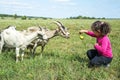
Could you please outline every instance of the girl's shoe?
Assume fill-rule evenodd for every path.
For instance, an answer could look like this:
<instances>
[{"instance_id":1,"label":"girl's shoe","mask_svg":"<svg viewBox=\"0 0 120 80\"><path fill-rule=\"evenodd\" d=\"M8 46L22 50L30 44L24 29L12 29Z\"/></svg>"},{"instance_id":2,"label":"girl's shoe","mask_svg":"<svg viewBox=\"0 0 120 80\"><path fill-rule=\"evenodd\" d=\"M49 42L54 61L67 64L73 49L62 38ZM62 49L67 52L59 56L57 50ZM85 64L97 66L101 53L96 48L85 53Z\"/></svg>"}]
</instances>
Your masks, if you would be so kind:
<instances>
[{"instance_id":1,"label":"girl's shoe","mask_svg":"<svg viewBox=\"0 0 120 80\"><path fill-rule=\"evenodd\" d=\"M91 68L95 66L89 63L88 66L88 68Z\"/></svg>"},{"instance_id":2,"label":"girl's shoe","mask_svg":"<svg viewBox=\"0 0 120 80\"><path fill-rule=\"evenodd\" d=\"M110 64L106 64L106 65L103 66L107 68L110 67Z\"/></svg>"}]
</instances>

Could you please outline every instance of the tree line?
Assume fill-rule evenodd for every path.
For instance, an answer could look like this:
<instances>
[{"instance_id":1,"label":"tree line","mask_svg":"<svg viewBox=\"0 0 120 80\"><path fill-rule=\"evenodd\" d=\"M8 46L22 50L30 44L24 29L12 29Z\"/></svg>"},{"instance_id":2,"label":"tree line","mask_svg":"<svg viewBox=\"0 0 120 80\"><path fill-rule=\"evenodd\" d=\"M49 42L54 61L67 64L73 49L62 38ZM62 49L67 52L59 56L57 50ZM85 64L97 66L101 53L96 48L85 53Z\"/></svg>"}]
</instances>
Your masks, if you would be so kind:
<instances>
[{"instance_id":1,"label":"tree line","mask_svg":"<svg viewBox=\"0 0 120 80\"><path fill-rule=\"evenodd\" d=\"M92 17L82 16L79 16L75 17L71 17L68 19L105 19L105 17L99 18Z\"/></svg>"},{"instance_id":2,"label":"tree line","mask_svg":"<svg viewBox=\"0 0 120 80\"><path fill-rule=\"evenodd\" d=\"M43 19L51 19L53 18L45 17L37 17L31 16L27 16L23 15L25 16L20 16L16 14L12 15L6 14L0 14L1 19L4 19L6 17L10 17L14 19L21 18L23 20L27 20L25 19L31 20L32 18L36 19L36 20L40 18ZM92 17L82 16L78 16L74 17L70 17L65 19L105 19L105 17L99 18Z\"/></svg>"},{"instance_id":3,"label":"tree line","mask_svg":"<svg viewBox=\"0 0 120 80\"><path fill-rule=\"evenodd\" d=\"M19 16L16 14L12 15L6 14L0 14L1 19L3 19L7 17L10 17L14 19L21 18L22 20L26 20L27 18L27 16Z\"/></svg>"},{"instance_id":4,"label":"tree line","mask_svg":"<svg viewBox=\"0 0 120 80\"><path fill-rule=\"evenodd\" d=\"M23 15L25 16L20 16L16 14L12 15L6 14L0 14L1 19L3 19L9 17L14 19L21 18L23 20L28 20L26 19L30 20L33 19L33 18L37 20L37 19L41 18L42 19L51 19L53 18L43 17L37 17L31 16L27 16Z\"/></svg>"}]
</instances>

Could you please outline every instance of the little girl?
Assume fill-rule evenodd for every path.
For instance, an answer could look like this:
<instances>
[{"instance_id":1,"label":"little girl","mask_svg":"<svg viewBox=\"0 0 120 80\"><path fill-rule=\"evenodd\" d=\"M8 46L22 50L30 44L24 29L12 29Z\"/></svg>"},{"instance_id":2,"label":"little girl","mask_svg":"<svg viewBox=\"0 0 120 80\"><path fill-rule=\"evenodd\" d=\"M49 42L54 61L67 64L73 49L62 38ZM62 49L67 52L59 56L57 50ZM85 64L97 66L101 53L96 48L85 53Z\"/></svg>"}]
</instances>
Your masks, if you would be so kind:
<instances>
[{"instance_id":1,"label":"little girl","mask_svg":"<svg viewBox=\"0 0 120 80\"><path fill-rule=\"evenodd\" d=\"M110 33L111 30L109 25L108 24L108 23L100 21L97 21L93 23L91 27L92 31L84 30L80 30L79 34L80 32L80 34L82 33L86 33L88 35L96 38L96 43L94 44L94 48L96 49L92 49L87 51L87 55L90 61L88 67L90 68L94 66L99 66L103 65L107 67L112 60L113 57L111 45L110 41L107 35L109 33Z\"/></svg>"}]
</instances>

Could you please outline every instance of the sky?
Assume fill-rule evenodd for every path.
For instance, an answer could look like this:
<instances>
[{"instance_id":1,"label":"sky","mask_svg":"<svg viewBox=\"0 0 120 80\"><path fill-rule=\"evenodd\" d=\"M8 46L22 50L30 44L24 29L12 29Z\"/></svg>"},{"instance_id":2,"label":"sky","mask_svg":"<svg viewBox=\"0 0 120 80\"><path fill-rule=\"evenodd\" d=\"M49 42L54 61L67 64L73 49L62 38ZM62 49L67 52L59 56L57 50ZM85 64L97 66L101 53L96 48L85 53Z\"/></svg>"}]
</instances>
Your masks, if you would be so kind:
<instances>
[{"instance_id":1,"label":"sky","mask_svg":"<svg viewBox=\"0 0 120 80\"><path fill-rule=\"evenodd\" d=\"M0 14L10 14L15 15L13 14L21 15L30 16L43 17L60 18L66 18L80 16L94 17L99 18L105 17L106 18L120 18L120 0L0 0Z\"/></svg>"}]
</instances>

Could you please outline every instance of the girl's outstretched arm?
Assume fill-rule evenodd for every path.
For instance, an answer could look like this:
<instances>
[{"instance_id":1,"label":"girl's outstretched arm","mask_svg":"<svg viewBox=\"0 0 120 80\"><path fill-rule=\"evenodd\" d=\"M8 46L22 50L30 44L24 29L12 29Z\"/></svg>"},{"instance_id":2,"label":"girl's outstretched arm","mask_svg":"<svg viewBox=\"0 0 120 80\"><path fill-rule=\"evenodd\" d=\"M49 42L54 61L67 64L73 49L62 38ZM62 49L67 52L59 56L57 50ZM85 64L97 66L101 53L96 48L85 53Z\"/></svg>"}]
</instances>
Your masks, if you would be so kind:
<instances>
[{"instance_id":1,"label":"girl's outstretched arm","mask_svg":"<svg viewBox=\"0 0 120 80\"><path fill-rule=\"evenodd\" d=\"M79 34L86 33L89 31L87 30L81 30L80 29Z\"/></svg>"},{"instance_id":2,"label":"girl's outstretched arm","mask_svg":"<svg viewBox=\"0 0 120 80\"><path fill-rule=\"evenodd\" d=\"M79 34L85 33L90 36L95 37L96 37L96 36L93 31L85 30L81 30L80 29Z\"/></svg>"}]
</instances>

